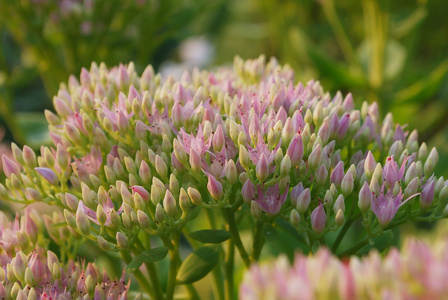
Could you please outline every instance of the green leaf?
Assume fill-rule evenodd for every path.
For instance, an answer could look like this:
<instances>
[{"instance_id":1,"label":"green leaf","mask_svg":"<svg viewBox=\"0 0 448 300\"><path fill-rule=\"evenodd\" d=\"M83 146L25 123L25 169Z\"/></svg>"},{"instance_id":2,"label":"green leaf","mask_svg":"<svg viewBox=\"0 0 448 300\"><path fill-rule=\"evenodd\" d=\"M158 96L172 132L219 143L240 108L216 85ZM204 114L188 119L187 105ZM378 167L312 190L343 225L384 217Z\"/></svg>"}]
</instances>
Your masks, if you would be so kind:
<instances>
[{"instance_id":1,"label":"green leaf","mask_svg":"<svg viewBox=\"0 0 448 300\"><path fill-rule=\"evenodd\" d=\"M134 257L127 267L126 271L131 273L135 271L144 263L149 263L156 262L163 259L167 255L168 251L168 249L164 246L160 246L162 247L159 247L147 250L138 255Z\"/></svg>"},{"instance_id":2,"label":"green leaf","mask_svg":"<svg viewBox=\"0 0 448 300\"><path fill-rule=\"evenodd\" d=\"M220 255L218 246L205 246L197 249L188 256L181 265L176 278L179 284L190 284L199 280L206 276L214 267L217 263Z\"/></svg>"},{"instance_id":3,"label":"green leaf","mask_svg":"<svg viewBox=\"0 0 448 300\"><path fill-rule=\"evenodd\" d=\"M392 244L394 240L394 235L392 231L393 230L387 230L381 235L377 237L373 238L373 240L371 240L371 243L365 246L359 250L356 254L359 255L366 255L372 248L377 249L380 253L384 251L389 248Z\"/></svg>"},{"instance_id":4,"label":"green leaf","mask_svg":"<svg viewBox=\"0 0 448 300\"><path fill-rule=\"evenodd\" d=\"M34 149L38 149L42 145L50 145L51 141L48 130L48 124L44 115L39 113L22 112L15 115L18 125L25 136L26 141L29 146Z\"/></svg>"},{"instance_id":5,"label":"green leaf","mask_svg":"<svg viewBox=\"0 0 448 300\"><path fill-rule=\"evenodd\" d=\"M189 236L193 239L203 243L212 243L214 244L221 243L227 240L231 237L231 233L227 231L223 230L215 230L211 229L209 230L201 230L190 233Z\"/></svg>"},{"instance_id":6,"label":"green leaf","mask_svg":"<svg viewBox=\"0 0 448 300\"><path fill-rule=\"evenodd\" d=\"M277 231L272 225L264 223L262 230L262 234L265 240L271 243L273 243L277 241L278 239L278 235Z\"/></svg>"},{"instance_id":7,"label":"green leaf","mask_svg":"<svg viewBox=\"0 0 448 300\"><path fill-rule=\"evenodd\" d=\"M189 222L190 221L194 219L198 216L202 209L202 206L196 206L196 207L192 209L189 213L187 217L188 217Z\"/></svg>"}]
</instances>

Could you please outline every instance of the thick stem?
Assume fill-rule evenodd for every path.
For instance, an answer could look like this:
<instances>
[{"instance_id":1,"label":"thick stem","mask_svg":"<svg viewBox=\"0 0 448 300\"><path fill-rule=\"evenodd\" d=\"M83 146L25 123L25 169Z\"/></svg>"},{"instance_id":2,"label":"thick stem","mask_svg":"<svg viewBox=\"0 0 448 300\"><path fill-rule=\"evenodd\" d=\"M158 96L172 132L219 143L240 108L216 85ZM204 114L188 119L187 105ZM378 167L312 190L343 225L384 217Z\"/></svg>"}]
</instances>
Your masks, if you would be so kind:
<instances>
[{"instance_id":1,"label":"thick stem","mask_svg":"<svg viewBox=\"0 0 448 300\"><path fill-rule=\"evenodd\" d=\"M142 272L138 269L132 273L134 274L134 275L141 288L143 288L149 296L153 299L161 299L159 298L155 298L155 294L152 288L151 284L145 277ZM131 255L126 251L120 251L120 255L123 260L126 264L130 263L132 259Z\"/></svg>"},{"instance_id":2,"label":"thick stem","mask_svg":"<svg viewBox=\"0 0 448 300\"><path fill-rule=\"evenodd\" d=\"M165 300L172 300L173 298L176 285L176 278L178 266L178 252L179 248L180 234L176 233L172 241L173 247L173 249L170 249L170 266L169 270L167 287L166 296Z\"/></svg>"},{"instance_id":3,"label":"thick stem","mask_svg":"<svg viewBox=\"0 0 448 300\"><path fill-rule=\"evenodd\" d=\"M146 268L152 284L153 284L154 292L156 299L161 299L163 298L163 294L157 272L156 267L154 263L145 263ZM150 247L149 236L147 241L146 241L148 248L145 248L139 239L137 239L137 241L138 245L144 249L151 249Z\"/></svg>"},{"instance_id":4,"label":"thick stem","mask_svg":"<svg viewBox=\"0 0 448 300\"><path fill-rule=\"evenodd\" d=\"M233 300L234 296L234 249L235 251L233 239L232 241L232 239L228 241L228 249L226 254L225 267L225 299L228 300Z\"/></svg>"},{"instance_id":5,"label":"thick stem","mask_svg":"<svg viewBox=\"0 0 448 300\"><path fill-rule=\"evenodd\" d=\"M258 261L262 248L263 244L262 231L263 226L263 222L259 220L257 220L257 221L254 234L253 244L251 256L251 261Z\"/></svg>"},{"instance_id":6,"label":"thick stem","mask_svg":"<svg viewBox=\"0 0 448 300\"><path fill-rule=\"evenodd\" d=\"M362 248L363 247L368 244L369 240L369 237L364 237L362 240L348 249L339 254L338 255L338 256L343 257L347 256L352 255Z\"/></svg>"},{"instance_id":7,"label":"thick stem","mask_svg":"<svg viewBox=\"0 0 448 300\"><path fill-rule=\"evenodd\" d=\"M251 262L250 258L242 243L234 216L233 210L229 208L225 208L224 207L223 212L227 219L230 233L231 232L234 243L238 250L243 261L247 268L250 266Z\"/></svg>"},{"instance_id":8,"label":"thick stem","mask_svg":"<svg viewBox=\"0 0 448 300\"><path fill-rule=\"evenodd\" d=\"M337 250L344 237L348 230L351 226L354 220L355 219L350 218L344 224L336 239L331 248L331 249L334 254Z\"/></svg>"}]
</instances>

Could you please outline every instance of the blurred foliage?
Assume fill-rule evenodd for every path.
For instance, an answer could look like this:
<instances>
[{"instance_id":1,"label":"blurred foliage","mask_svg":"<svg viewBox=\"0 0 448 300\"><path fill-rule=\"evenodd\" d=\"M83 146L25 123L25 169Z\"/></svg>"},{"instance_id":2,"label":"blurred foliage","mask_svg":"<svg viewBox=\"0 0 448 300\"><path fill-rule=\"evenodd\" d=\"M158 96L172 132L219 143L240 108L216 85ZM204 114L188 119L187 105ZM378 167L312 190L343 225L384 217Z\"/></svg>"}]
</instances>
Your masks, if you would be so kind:
<instances>
[{"instance_id":1,"label":"blurred foliage","mask_svg":"<svg viewBox=\"0 0 448 300\"><path fill-rule=\"evenodd\" d=\"M46 123L41 112L37 115L16 115L14 111L29 111L35 103L37 112L50 107L50 98L57 93L60 82L67 82L69 74L79 74L82 67L89 67L92 61L103 62L110 66L134 61L137 70L141 71L150 63L156 67L174 52L180 41L190 36L216 32L219 28L224 5L226 1L220 0L211 2L207 0L89 0L26 0L20 1L0 0L0 117L9 130L14 140L20 144L29 143L36 147L42 140L34 134ZM42 92L42 83L45 88L47 96ZM22 93L25 89L32 94ZM33 143L37 139L38 144Z\"/></svg>"},{"instance_id":2,"label":"blurred foliage","mask_svg":"<svg viewBox=\"0 0 448 300\"><path fill-rule=\"evenodd\" d=\"M263 53L269 56L276 56L283 64L288 63L294 68L300 81L307 81L313 77L322 81L323 85L333 93L339 90L344 93L352 92L358 105L364 100L377 101L383 115L390 111L394 114L394 120L402 124L409 124L409 129L418 128L421 140L437 146L441 154L439 169L440 174L448 175L448 155L448 75L448 20L445 15L448 8L448 3L444 0L410 1L364 0L360 1L308 0L251 0L232 2L231 11L232 20L226 25L222 39L218 43L217 63L223 63L230 59L227 53L238 53L244 58L253 57Z\"/></svg>"}]
</instances>

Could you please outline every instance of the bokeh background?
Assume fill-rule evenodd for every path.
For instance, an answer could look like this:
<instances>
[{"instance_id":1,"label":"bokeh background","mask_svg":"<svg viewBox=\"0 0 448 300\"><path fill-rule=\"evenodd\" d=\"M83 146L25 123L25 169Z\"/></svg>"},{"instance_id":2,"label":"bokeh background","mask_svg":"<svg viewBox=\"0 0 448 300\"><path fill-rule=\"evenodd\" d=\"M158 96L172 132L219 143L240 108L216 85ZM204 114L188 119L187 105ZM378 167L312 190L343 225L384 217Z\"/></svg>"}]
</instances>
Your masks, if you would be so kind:
<instances>
[{"instance_id":1,"label":"bokeh background","mask_svg":"<svg viewBox=\"0 0 448 300\"><path fill-rule=\"evenodd\" d=\"M448 17L448 2L444 0L240 0L22 0L18 1L0 0L0 154L9 154L10 143L15 142L20 146L29 145L38 152L41 144L50 144L43 110L52 109L52 99L62 82L67 82L70 74L79 75L82 67L90 68L91 62L104 62L109 66L133 61L139 74L149 63L165 76L180 77L184 69L231 66L236 54L247 60L263 54L268 58L274 55L281 64L289 64L296 72L296 80L305 82L313 78L320 80L325 88L333 94L339 90L344 94L351 92L359 109L363 101L377 102L383 117L391 110L397 123L408 124L407 130L419 129L419 141L438 148L440 157L436 172L448 178ZM294 247L286 237L283 247ZM0 182L5 177L0 173Z\"/></svg>"}]
</instances>

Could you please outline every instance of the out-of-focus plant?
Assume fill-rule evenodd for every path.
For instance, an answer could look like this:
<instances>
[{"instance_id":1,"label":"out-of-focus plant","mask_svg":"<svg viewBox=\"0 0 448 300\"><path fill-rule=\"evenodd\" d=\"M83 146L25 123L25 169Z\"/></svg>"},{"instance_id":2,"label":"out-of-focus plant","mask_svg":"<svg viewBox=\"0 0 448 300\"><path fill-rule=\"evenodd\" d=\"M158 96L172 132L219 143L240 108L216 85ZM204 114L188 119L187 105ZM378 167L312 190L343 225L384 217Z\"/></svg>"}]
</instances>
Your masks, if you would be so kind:
<instances>
[{"instance_id":1,"label":"out-of-focus plant","mask_svg":"<svg viewBox=\"0 0 448 300\"><path fill-rule=\"evenodd\" d=\"M437 25L437 31L431 21L435 14L442 23L446 19L437 12L446 6L444 1L431 0L427 1L392 1L371 0L353 1L315 0L294 1L254 0L253 5L259 8L260 15L258 19L267 21L267 38L270 42L270 53L289 63L297 72L300 79L318 78L331 90L349 90L360 98L378 102L381 114L392 111L400 123L408 123L413 127L418 128L424 140L429 141L437 135L447 129L448 94L444 88L447 82L448 62L446 55L448 48L444 39L434 33L440 31L446 35L448 26ZM431 120L423 125L421 119ZM435 40L428 43L431 36Z\"/></svg>"},{"instance_id":2,"label":"out-of-focus plant","mask_svg":"<svg viewBox=\"0 0 448 300\"><path fill-rule=\"evenodd\" d=\"M117 64L123 61L134 61L137 70L143 69L149 62L156 66L167 57L182 39L193 34L202 34L216 28L217 20L213 15L225 5L225 1L216 1L211 4L205 0L162 0L139 0L131 1L111 0L103 1L81 0L60 0L56 1L40 0L16 1L0 0L0 28L2 28L2 51L0 57L0 116L5 122L19 144L29 143L29 135L20 120L16 120L14 113L17 87L26 79L16 73L21 70L33 71L25 74L29 77L37 71L50 97L56 94L59 87L60 79L79 72L82 67L88 67L92 61L102 61L111 65ZM21 56L13 67L9 62L8 48L3 39L7 35L11 35L19 46ZM208 13L204 14L206 8Z\"/></svg>"},{"instance_id":3,"label":"out-of-focus plant","mask_svg":"<svg viewBox=\"0 0 448 300\"><path fill-rule=\"evenodd\" d=\"M326 93L318 81L295 84L294 73L288 66L281 67L274 58L266 63L264 57L245 61L237 57L232 70L185 72L179 82L170 77L164 79L150 66L138 77L133 63L109 69L105 64L92 64L90 71L83 68L79 80L71 75L68 84L63 84L53 101L57 113L46 112L54 147L42 147L38 157L27 145L21 149L12 143L13 160L4 156L5 185L0 184L0 198L26 205L43 202L58 208L60 212L44 219L50 235L61 249L90 240L95 241L104 253L118 253L145 292L155 299L173 299L183 284L192 298L198 297L193 284L209 273L213 275L216 299L233 299L236 294L234 272L237 268L236 255L247 268L260 259L264 246L277 240L281 233L290 235L288 242L307 252L316 252L324 244L340 256L364 253L373 247L382 250L389 248L393 240L392 229L409 222L438 220L447 217L448 182L433 173L439 156L435 148L429 150L425 143L419 143L417 131L407 132L388 114L382 121L376 103L363 102L360 110L355 108L352 95ZM354 241L348 231L354 228L360 229ZM187 249L182 249L181 236L188 241ZM169 256L169 265L160 265L165 256ZM73 236L66 244L67 234L61 234L61 229ZM278 251L286 253L287 249L279 244ZM181 249L189 252L185 259L181 254Z\"/></svg>"}]
</instances>

